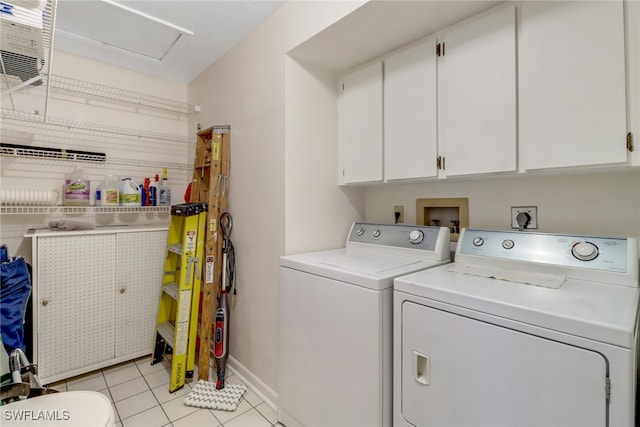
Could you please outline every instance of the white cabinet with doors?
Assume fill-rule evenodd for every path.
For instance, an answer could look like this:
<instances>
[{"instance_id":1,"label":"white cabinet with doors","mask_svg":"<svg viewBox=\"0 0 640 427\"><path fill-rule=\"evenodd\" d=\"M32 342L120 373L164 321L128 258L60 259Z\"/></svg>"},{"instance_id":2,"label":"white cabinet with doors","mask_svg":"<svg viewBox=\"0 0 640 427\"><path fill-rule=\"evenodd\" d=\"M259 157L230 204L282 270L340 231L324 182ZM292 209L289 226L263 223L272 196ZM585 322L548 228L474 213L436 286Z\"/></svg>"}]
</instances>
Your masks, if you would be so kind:
<instances>
[{"instance_id":1,"label":"white cabinet with doors","mask_svg":"<svg viewBox=\"0 0 640 427\"><path fill-rule=\"evenodd\" d=\"M143 227L107 227L93 230L69 231L33 230L27 234L33 242L33 358L39 369L39 378L44 383L54 382L148 354L152 349L157 307L162 277L168 227L147 226Z\"/></svg>"},{"instance_id":2,"label":"white cabinet with doors","mask_svg":"<svg viewBox=\"0 0 640 427\"><path fill-rule=\"evenodd\" d=\"M383 177L383 144L382 119L383 75L382 62L378 60L346 73L340 80L340 86L338 102L338 183L347 184L373 182L381 182Z\"/></svg>"},{"instance_id":3,"label":"white cabinet with doors","mask_svg":"<svg viewBox=\"0 0 640 427\"><path fill-rule=\"evenodd\" d=\"M433 177L437 176L436 160L438 151L437 128L437 78L436 37L428 37L384 57L384 177L387 181L405 179Z\"/></svg>"},{"instance_id":4,"label":"white cabinet with doors","mask_svg":"<svg viewBox=\"0 0 640 427\"><path fill-rule=\"evenodd\" d=\"M442 157L441 166L446 176L478 174L515 171L517 139L516 128L516 51L515 6L510 5L489 10L444 30L438 37L441 55L438 59L438 134L439 152Z\"/></svg>"},{"instance_id":5,"label":"white cabinet with doors","mask_svg":"<svg viewBox=\"0 0 640 427\"><path fill-rule=\"evenodd\" d=\"M516 59L515 6L509 5L491 9L444 30L384 56L384 80L378 60L347 74L344 79L361 90L367 88L366 97L359 92L347 97L347 84L339 102L339 136L340 184L415 179L516 171ZM366 170L366 179L352 179L346 167L353 163L352 170ZM384 90L384 98L378 98L380 84ZM379 116L379 105L383 105L383 116Z\"/></svg>"},{"instance_id":6,"label":"white cabinet with doors","mask_svg":"<svg viewBox=\"0 0 640 427\"><path fill-rule=\"evenodd\" d=\"M155 337L155 325L160 295L160 283L162 283L164 261L166 254L167 231L160 230L152 232L141 232L121 233L117 234L117 261L116 326L115 357L127 357L132 354L143 355L150 353Z\"/></svg>"},{"instance_id":7,"label":"white cabinet with doors","mask_svg":"<svg viewBox=\"0 0 640 427\"><path fill-rule=\"evenodd\" d=\"M523 2L519 4L519 128L520 170L527 170L623 163L627 162L626 128L624 7L621 0L596 2L557 1L553 2Z\"/></svg>"}]
</instances>

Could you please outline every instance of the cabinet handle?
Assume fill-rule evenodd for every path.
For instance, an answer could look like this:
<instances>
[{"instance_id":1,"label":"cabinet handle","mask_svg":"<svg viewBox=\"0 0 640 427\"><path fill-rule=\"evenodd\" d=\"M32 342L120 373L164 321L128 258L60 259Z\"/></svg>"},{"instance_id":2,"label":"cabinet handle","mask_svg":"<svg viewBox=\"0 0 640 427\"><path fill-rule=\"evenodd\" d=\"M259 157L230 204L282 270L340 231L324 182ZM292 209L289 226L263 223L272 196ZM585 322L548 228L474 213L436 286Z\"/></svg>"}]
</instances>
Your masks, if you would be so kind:
<instances>
[{"instance_id":1,"label":"cabinet handle","mask_svg":"<svg viewBox=\"0 0 640 427\"><path fill-rule=\"evenodd\" d=\"M120 288L119 292L121 293L119 294L124 294L125 292L125 288Z\"/></svg>"},{"instance_id":2,"label":"cabinet handle","mask_svg":"<svg viewBox=\"0 0 640 427\"><path fill-rule=\"evenodd\" d=\"M43 306L47 306L49 302L48 300L43 300L42 303Z\"/></svg>"}]
</instances>

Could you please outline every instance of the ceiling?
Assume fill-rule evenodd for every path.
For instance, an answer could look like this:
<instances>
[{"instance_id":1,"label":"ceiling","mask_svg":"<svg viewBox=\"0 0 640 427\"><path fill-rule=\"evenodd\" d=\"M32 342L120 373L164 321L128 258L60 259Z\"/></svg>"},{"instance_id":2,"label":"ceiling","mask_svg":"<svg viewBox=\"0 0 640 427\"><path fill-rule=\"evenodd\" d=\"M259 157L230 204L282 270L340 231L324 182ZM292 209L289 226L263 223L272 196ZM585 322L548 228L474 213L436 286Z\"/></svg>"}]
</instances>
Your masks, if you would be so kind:
<instances>
[{"instance_id":1,"label":"ceiling","mask_svg":"<svg viewBox=\"0 0 640 427\"><path fill-rule=\"evenodd\" d=\"M181 83L188 83L258 26L284 4L284 0L77 0L58 0L57 5L53 48Z\"/></svg>"}]
</instances>

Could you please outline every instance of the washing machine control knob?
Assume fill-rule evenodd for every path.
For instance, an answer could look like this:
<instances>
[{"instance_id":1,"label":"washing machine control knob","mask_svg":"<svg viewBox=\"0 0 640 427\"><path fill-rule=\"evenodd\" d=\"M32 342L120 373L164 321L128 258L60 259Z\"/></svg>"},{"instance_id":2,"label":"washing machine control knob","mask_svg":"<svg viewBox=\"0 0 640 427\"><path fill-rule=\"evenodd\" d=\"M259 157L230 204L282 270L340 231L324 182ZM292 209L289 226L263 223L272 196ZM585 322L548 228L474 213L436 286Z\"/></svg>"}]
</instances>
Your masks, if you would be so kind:
<instances>
[{"instance_id":1,"label":"washing machine control knob","mask_svg":"<svg viewBox=\"0 0 640 427\"><path fill-rule=\"evenodd\" d=\"M590 261L596 258L599 254L599 250L597 246L590 242L585 241L583 242L579 242L574 244L572 248L572 252L573 256L579 260L584 261Z\"/></svg>"},{"instance_id":2,"label":"washing machine control knob","mask_svg":"<svg viewBox=\"0 0 640 427\"><path fill-rule=\"evenodd\" d=\"M364 228L361 227L356 230L356 234L357 236L361 236L363 235L365 231Z\"/></svg>"},{"instance_id":3,"label":"washing machine control knob","mask_svg":"<svg viewBox=\"0 0 640 427\"><path fill-rule=\"evenodd\" d=\"M513 248L515 245L514 241L510 239L507 239L502 242L502 246L503 248L508 250Z\"/></svg>"},{"instance_id":4,"label":"washing machine control knob","mask_svg":"<svg viewBox=\"0 0 640 427\"><path fill-rule=\"evenodd\" d=\"M410 243L415 244L417 244L423 241L424 237L424 235L423 231L419 230L412 230L409 235L409 239Z\"/></svg>"},{"instance_id":5,"label":"washing machine control knob","mask_svg":"<svg viewBox=\"0 0 640 427\"><path fill-rule=\"evenodd\" d=\"M373 237L377 238L378 237L381 235L381 231L378 229L376 229L373 233Z\"/></svg>"},{"instance_id":6,"label":"washing machine control knob","mask_svg":"<svg viewBox=\"0 0 640 427\"><path fill-rule=\"evenodd\" d=\"M484 243L484 239L481 237L475 237L472 242L474 246L482 246Z\"/></svg>"}]
</instances>

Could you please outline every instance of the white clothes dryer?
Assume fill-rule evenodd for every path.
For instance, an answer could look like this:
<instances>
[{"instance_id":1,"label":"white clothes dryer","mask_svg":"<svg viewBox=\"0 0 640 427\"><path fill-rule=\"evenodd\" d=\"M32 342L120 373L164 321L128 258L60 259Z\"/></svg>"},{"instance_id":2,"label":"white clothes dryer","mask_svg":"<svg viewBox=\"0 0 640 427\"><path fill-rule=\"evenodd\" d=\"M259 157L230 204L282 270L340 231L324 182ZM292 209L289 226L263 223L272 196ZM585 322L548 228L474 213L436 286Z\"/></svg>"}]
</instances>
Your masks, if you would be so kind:
<instances>
[{"instance_id":1,"label":"white clothes dryer","mask_svg":"<svg viewBox=\"0 0 640 427\"><path fill-rule=\"evenodd\" d=\"M287 427L302 426L390 426L392 422L392 327L393 279L397 276L450 262L449 229L444 227L433 227L353 223L344 248L281 257L280 275L278 420Z\"/></svg>"},{"instance_id":2,"label":"white clothes dryer","mask_svg":"<svg viewBox=\"0 0 640 427\"><path fill-rule=\"evenodd\" d=\"M521 232L508 232L466 229L460 235L454 263L397 278L394 287L394 426L488 426L492 427L633 426L638 348L638 241L633 238L606 238Z\"/></svg>"}]
</instances>

